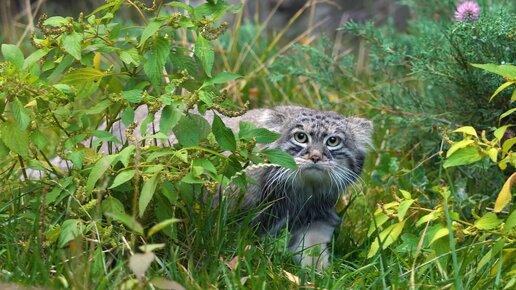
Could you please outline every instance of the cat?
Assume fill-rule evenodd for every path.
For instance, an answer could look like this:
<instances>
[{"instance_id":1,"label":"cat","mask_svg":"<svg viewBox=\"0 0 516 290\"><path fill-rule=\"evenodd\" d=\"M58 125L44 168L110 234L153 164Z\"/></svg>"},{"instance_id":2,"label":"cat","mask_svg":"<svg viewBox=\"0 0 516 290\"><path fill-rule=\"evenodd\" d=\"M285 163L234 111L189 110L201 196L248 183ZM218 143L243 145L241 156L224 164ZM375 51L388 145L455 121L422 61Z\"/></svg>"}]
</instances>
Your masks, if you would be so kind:
<instances>
[{"instance_id":1,"label":"cat","mask_svg":"<svg viewBox=\"0 0 516 290\"><path fill-rule=\"evenodd\" d=\"M252 208L262 204L267 204L265 210L256 218L256 222L262 230L272 235L276 235L286 228L290 234L289 247L303 266L313 266L319 269L325 268L328 264L329 256L328 244L331 242L334 230L341 222L335 207L341 193L359 177L363 167L367 149L370 145L373 126L371 121L355 117L344 117L334 112L316 110L293 106L279 106L271 108L250 110L242 116L225 121L228 127L236 129L240 121L246 121L281 134L280 138L266 147L281 149L294 157L297 165L296 170L279 167L250 170L247 174L257 182L250 184L241 206L243 208Z\"/></svg>"},{"instance_id":2,"label":"cat","mask_svg":"<svg viewBox=\"0 0 516 290\"><path fill-rule=\"evenodd\" d=\"M290 234L289 250L294 253L303 266L312 266L321 269L328 265L329 256L328 245L331 241L334 230L340 223L335 207L340 195L358 178L362 170L367 149L371 142L372 121L356 117L344 117L332 111L321 111L295 106L278 106L273 108L253 109L238 117L223 117L224 124L235 132L238 131L240 121L250 122L257 126L279 133L281 137L265 147L273 149L280 149L292 155L297 165L296 170L279 167L272 167L251 169L246 173L257 183L250 183L240 205L241 209L254 208L266 204L266 208L253 222L269 235L278 235L285 227ZM136 143L142 139L140 133L140 125L148 113L146 106L140 106L135 113L135 119L138 125L134 131ZM119 120L110 128L114 136L126 144L125 127ZM71 166L70 162L55 157L51 162L65 172ZM100 150L113 152L121 149L122 145L113 143L109 149L105 143ZM152 130L159 130L160 110L156 115L153 126L149 126L148 133ZM32 170L28 174L34 179L38 179L40 172ZM166 143L171 144L176 143L176 138L172 133ZM213 112L207 111L204 117L208 120L213 120Z\"/></svg>"}]
</instances>

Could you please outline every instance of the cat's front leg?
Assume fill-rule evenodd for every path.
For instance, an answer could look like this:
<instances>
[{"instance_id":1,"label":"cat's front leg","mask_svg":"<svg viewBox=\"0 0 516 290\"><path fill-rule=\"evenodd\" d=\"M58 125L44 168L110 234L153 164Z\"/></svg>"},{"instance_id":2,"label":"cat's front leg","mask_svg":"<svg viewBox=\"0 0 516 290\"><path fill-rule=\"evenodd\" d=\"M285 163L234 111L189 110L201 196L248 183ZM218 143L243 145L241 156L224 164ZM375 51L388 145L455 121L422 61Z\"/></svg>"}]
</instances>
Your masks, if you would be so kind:
<instances>
[{"instance_id":1,"label":"cat's front leg","mask_svg":"<svg viewBox=\"0 0 516 290\"><path fill-rule=\"evenodd\" d=\"M315 267L318 269L322 269L328 266L329 256L329 250L328 245L331 241L335 226L327 222L320 221L316 221L303 228L296 230L292 233L291 239L289 243L289 250L294 253L297 253L296 258L301 264L303 267L310 266Z\"/></svg>"}]
</instances>

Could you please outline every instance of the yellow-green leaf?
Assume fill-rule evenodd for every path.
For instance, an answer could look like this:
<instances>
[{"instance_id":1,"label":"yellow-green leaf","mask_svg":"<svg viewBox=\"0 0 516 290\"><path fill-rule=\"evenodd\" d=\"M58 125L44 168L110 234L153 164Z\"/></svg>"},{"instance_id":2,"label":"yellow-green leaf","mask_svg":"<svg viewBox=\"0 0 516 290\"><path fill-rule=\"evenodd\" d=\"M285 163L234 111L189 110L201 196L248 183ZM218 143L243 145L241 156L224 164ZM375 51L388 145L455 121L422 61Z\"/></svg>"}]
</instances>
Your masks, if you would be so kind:
<instances>
[{"instance_id":1,"label":"yellow-green leaf","mask_svg":"<svg viewBox=\"0 0 516 290\"><path fill-rule=\"evenodd\" d=\"M411 195L410 192L409 192L405 190L400 190L402 189L399 190L402 195L405 199L411 199Z\"/></svg>"},{"instance_id":2,"label":"yellow-green leaf","mask_svg":"<svg viewBox=\"0 0 516 290\"><path fill-rule=\"evenodd\" d=\"M500 115L499 120L500 120L510 115L514 112L516 111L516 108L513 108L509 110Z\"/></svg>"},{"instance_id":3,"label":"yellow-green leaf","mask_svg":"<svg viewBox=\"0 0 516 290\"><path fill-rule=\"evenodd\" d=\"M405 216L406 213L414 201L413 199L408 199L410 200L405 200L401 201L399 206L398 213L398 217L399 221L402 221Z\"/></svg>"},{"instance_id":4,"label":"yellow-green leaf","mask_svg":"<svg viewBox=\"0 0 516 290\"><path fill-rule=\"evenodd\" d=\"M458 133L464 133L464 134L473 136L478 137L478 136L474 127L470 126L465 126L458 128L453 131L453 132Z\"/></svg>"},{"instance_id":5,"label":"yellow-green leaf","mask_svg":"<svg viewBox=\"0 0 516 290\"><path fill-rule=\"evenodd\" d=\"M489 102L497 95L503 90L505 89L516 82L512 81L507 81L509 82L506 82L497 88L491 97L490 96Z\"/></svg>"},{"instance_id":6,"label":"yellow-green leaf","mask_svg":"<svg viewBox=\"0 0 516 290\"><path fill-rule=\"evenodd\" d=\"M380 228L383 224L389 220L389 218L384 212L380 211L374 214L374 221L372 222L371 223L368 230L367 237L370 237L373 232L374 232L376 228Z\"/></svg>"},{"instance_id":7,"label":"yellow-green leaf","mask_svg":"<svg viewBox=\"0 0 516 290\"><path fill-rule=\"evenodd\" d=\"M83 39L82 35L76 32L72 32L64 37L62 43L64 50L74 57L77 61L81 59L81 43Z\"/></svg>"},{"instance_id":8,"label":"yellow-green leaf","mask_svg":"<svg viewBox=\"0 0 516 290\"><path fill-rule=\"evenodd\" d=\"M132 217L124 213L118 213L108 212L104 214L106 215L106 216L115 220L120 223L124 224L126 226L134 232L140 234L138 235L143 235L143 226Z\"/></svg>"},{"instance_id":9,"label":"yellow-green leaf","mask_svg":"<svg viewBox=\"0 0 516 290\"><path fill-rule=\"evenodd\" d=\"M471 144L474 143L474 140L468 139L466 140L462 140L457 142L453 144L447 152L446 156L447 158L451 156L453 153L462 148L466 147Z\"/></svg>"},{"instance_id":10,"label":"yellow-green leaf","mask_svg":"<svg viewBox=\"0 0 516 290\"><path fill-rule=\"evenodd\" d=\"M502 146L502 151L506 153L512 148L515 143L516 145L516 137L514 137L507 140L505 140Z\"/></svg>"},{"instance_id":11,"label":"yellow-green leaf","mask_svg":"<svg viewBox=\"0 0 516 290\"><path fill-rule=\"evenodd\" d=\"M513 184L516 180L516 173L513 173L507 180L504 184L500 192L499 193L495 203L494 212L500 212L511 200L512 196L511 189Z\"/></svg>"},{"instance_id":12,"label":"yellow-green leaf","mask_svg":"<svg viewBox=\"0 0 516 290\"><path fill-rule=\"evenodd\" d=\"M159 180L158 181L159 172L155 174L152 177L144 183L139 200L139 218L143 217L143 215L156 190L157 185Z\"/></svg>"},{"instance_id":13,"label":"yellow-green leaf","mask_svg":"<svg viewBox=\"0 0 516 290\"><path fill-rule=\"evenodd\" d=\"M501 140L503 137L507 129L513 125L505 125L503 126L498 128L494 131L493 135L499 140Z\"/></svg>"},{"instance_id":14,"label":"yellow-green leaf","mask_svg":"<svg viewBox=\"0 0 516 290\"><path fill-rule=\"evenodd\" d=\"M379 237L382 242L383 249L387 248L397 240L403 229L406 221L405 220L398 223L392 225L388 227L379 234ZM371 246L367 256L367 258L370 258L375 255L378 251L380 247L377 236Z\"/></svg>"},{"instance_id":15,"label":"yellow-green leaf","mask_svg":"<svg viewBox=\"0 0 516 290\"><path fill-rule=\"evenodd\" d=\"M443 226L443 227L436 231L435 231L433 236L430 241L429 245L430 245L439 239L443 237L448 235L449 231L448 228L447 228Z\"/></svg>"},{"instance_id":16,"label":"yellow-green leaf","mask_svg":"<svg viewBox=\"0 0 516 290\"><path fill-rule=\"evenodd\" d=\"M88 179L86 185L86 191L88 194L91 193L95 186L95 185L100 178L103 177L108 168L119 159L119 156L115 154L116 155L108 155L103 157L99 160L96 163L93 167L88 177Z\"/></svg>"},{"instance_id":17,"label":"yellow-green leaf","mask_svg":"<svg viewBox=\"0 0 516 290\"><path fill-rule=\"evenodd\" d=\"M121 172L115 177L115 178L112 184L109 188L114 188L123 184L130 180L132 180L134 176L136 171L134 170L125 170Z\"/></svg>"},{"instance_id":18,"label":"yellow-green leaf","mask_svg":"<svg viewBox=\"0 0 516 290\"><path fill-rule=\"evenodd\" d=\"M502 220L499 219L495 213L491 212L487 213L479 219L475 221L474 226L475 224L475 227L481 230L490 230L495 228L501 224Z\"/></svg>"},{"instance_id":19,"label":"yellow-green leaf","mask_svg":"<svg viewBox=\"0 0 516 290\"><path fill-rule=\"evenodd\" d=\"M478 161L482 159L482 157L483 157L475 147L468 147L460 149L444 161L443 167L446 168L454 166L466 165L471 164Z\"/></svg>"},{"instance_id":20,"label":"yellow-green leaf","mask_svg":"<svg viewBox=\"0 0 516 290\"><path fill-rule=\"evenodd\" d=\"M496 148L490 148L487 152L489 157L492 161L496 163L497 161L498 153L498 149Z\"/></svg>"},{"instance_id":21,"label":"yellow-green leaf","mask_svg":"<svg viewBox=\"0 0 516 290\"><path fill-rule=\"evenodd\" d=\"M511 229L516 226L516 210L513 210L512 212L506 220L504 226L504 231L507 231Z\"/></svg>"},{"instance_id":22,"label":"yellow-green leaf","mask_svg":"<svg viewBox=\"0 0 516 290\"><path fill-rule=\"evenodd\" d=\"M180 219L172 218L163 221L155 225L148 231L147 236L148 237L150 237L156 233L162 230L168 226L170 225L181 221Z\"/></svg>"},{"instance_id":23,"label":"yellow-green leaf","mask_svg":"<svg viewBox=\"0 0 516 290\"><path fill-rule=\"evenodd\" d=\"M211 77L211 72L213 67L215 54L214 55L214 50L213 46L210 41L205 39L202 35L198 35L197 41L196 41L194 49L194 54L199 60L207 76Z\"/></svg>"}]
</instances>

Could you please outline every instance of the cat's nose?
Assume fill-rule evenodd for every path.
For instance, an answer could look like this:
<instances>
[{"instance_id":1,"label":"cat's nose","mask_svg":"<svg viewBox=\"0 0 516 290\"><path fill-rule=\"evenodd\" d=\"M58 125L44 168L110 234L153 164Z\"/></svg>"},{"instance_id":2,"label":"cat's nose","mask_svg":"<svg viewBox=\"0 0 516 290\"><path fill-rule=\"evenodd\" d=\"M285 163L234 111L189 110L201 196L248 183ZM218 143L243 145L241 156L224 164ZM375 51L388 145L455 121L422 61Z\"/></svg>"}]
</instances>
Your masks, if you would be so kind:
<instances>
[{"instance_id":1,"label":"cat's nose","mask_svg":"<svg viewBox=\"0 0 516 290\"><path fill-rule=\"evenodd\" d=\"M313 150L315 151L310 152L309 157L309 159L313 161L315 163L319 162L322 158L322 153L317 150Z\"/></svg>"}]
</instances>

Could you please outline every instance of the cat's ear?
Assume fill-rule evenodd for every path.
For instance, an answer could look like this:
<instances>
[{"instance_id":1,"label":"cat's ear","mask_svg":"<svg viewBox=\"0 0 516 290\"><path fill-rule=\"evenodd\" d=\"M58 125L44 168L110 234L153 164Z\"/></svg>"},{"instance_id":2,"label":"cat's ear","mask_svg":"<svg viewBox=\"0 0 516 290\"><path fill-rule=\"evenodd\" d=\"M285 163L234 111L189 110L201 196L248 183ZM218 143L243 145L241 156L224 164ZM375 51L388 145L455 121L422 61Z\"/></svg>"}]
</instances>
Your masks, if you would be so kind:
<instances>
[{"instance_id":1,"label":"cat's ear","mask_svg":"<svg viewBox=\"0 0 516 290\"><path fill-rule=\"evenodd\" d=\"M287 119L287 114L286 110L283 110L282 107L275 107L277 108L265 109L262 116L260 116L260 121L268 128L273 131L275 131L279 133L283 127Z\"/></svg>"},{"instance_id":2,"label":"cat's ear","mask_svg":"<svg viewBox=\"0 0 516 290\"><path fill-rule=\"evenodd\" d=\"M347 117L348 128L352 133L355 141L359 148L364 149L369 146L370 148L372 145L372 140L373 123L369 120L363 118L357 117Z\"/></svg>"}]
</instances>

